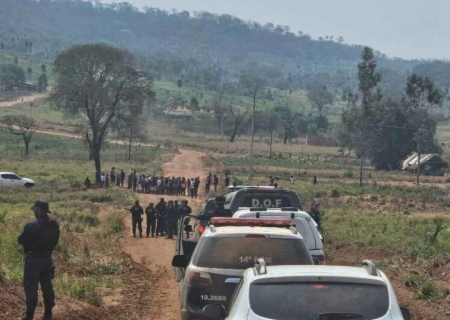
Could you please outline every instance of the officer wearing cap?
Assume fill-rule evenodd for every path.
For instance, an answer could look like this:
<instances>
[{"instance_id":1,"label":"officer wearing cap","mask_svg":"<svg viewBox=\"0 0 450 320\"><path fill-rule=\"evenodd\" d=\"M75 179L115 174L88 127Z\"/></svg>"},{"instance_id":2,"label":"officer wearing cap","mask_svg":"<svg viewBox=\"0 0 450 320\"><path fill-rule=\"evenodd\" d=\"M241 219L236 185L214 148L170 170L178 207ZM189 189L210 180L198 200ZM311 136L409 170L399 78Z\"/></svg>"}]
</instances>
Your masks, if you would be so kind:
<instances>
[{"instance_id":1,"label":"officer wearing cap","mask_svg":"<svg viewBox=\"0 0 450 320\"><path fill-rule=\"evenodd\" d=\"M311 205L311 209L308 213L317 224L319 231L321 228L321 218L322 214L319 209L320 204L320 200L318 199L314 199Z\"/></svg>"},{"instance_id":2,"label":"officer wearing cap","mask_svg":"<svg viewBox=\"0 0 450 320\"><path fill-rule=\"evenodd\" d=\"M21 320L32 320L38 301L38 284L40 284L43 295L45 310L43 319L48 320L52 319L52 310L55 304L55 295L52 283L54 276L54 268L52 258L53 251L59 241L60 231L58 223L47 215L50 213L48 201L37 200L31 209L34 213L36 219L27 223L24 228L18 239L18 243L21 244L26 255L25 261L23 286L24 285L26 300L26 316Z\"/></svg>"}]
</instances>

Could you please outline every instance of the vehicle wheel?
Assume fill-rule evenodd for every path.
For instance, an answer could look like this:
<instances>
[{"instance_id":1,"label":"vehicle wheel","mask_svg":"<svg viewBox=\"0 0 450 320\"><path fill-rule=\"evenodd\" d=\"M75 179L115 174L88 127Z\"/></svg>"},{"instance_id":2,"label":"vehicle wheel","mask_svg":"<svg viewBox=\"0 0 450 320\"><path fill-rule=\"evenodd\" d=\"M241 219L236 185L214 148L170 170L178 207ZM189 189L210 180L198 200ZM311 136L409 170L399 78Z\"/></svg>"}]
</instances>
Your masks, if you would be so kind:
<instances>
[{"instance_id":1,"label":"vehicle wheel","mask_svg":"<svg viewBox=\"0 0 450 320\"><path fill-rule=\"evenodd\" d=\"M29 183L27 183L23 186L27 189L31 189L34 185Z\"/></svg>"}]
</instances>

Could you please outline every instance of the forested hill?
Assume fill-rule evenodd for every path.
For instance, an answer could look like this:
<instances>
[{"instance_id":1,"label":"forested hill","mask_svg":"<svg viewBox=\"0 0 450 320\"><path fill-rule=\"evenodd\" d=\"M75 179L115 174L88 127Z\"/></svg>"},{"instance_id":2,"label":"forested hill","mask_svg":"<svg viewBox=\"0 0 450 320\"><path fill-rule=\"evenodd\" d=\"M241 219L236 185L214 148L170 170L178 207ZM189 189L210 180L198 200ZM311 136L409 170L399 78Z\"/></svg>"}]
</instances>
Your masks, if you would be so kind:
<instances>
[{"instance_id":1,"label":"forested hill","mask_svg":"<svg viewBox=\"0 0 450 320\"><path fill-rule=\"evenodd\" d=\"M128 3L112 4L101 4L94 1L74 0L2 0L0 6L0 45L3 50L38 60L53 60L57 54L72 44L98 41L113 43L128 49L146 62L146 67L152 70L156 77L168 76L177 77L183 73L183 69L193 65L214 65L226 70L238 71L248 69L256 70L262 75L280 82L290 74L297 80L299 87L305 86L304 79L318 76L320 82L337 87L341 87L355 77L356 66L363 47L345 44L343 38L337 35L320 40L314 40L306 33L290 31L287 26L262 25L256 22L247 22L229 15L217 15L205 12L195 13L173 11L169 12L153 8L139 10ZM401 76L421 62L416 60L389 59L377 51L377 56L380 68L387 68Z\"/></svg>"}]
</instances>

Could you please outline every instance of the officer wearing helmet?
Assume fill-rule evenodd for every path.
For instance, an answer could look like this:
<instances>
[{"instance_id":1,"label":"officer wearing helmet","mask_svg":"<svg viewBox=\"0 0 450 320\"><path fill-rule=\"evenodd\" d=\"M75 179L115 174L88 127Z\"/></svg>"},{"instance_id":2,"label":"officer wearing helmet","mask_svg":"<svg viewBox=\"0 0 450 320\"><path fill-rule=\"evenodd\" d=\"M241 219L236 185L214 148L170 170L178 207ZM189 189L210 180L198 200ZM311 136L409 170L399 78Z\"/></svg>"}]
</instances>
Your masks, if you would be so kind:
<instances>
[{"instance_id":1,"label":"officer wearing helmet","mask_svg":"<svg viewBox=\"0 0 450 320\"><path fill-rule=\"evenodd\" d=\"M203 216L207 218L216 217L230 217L232 216L231 212L227 212L224 207L226 198L223 196L217 196L215 199L215 204L216 208L207 212L206 212L199 216Z\"/></svg>"}]
</instances>

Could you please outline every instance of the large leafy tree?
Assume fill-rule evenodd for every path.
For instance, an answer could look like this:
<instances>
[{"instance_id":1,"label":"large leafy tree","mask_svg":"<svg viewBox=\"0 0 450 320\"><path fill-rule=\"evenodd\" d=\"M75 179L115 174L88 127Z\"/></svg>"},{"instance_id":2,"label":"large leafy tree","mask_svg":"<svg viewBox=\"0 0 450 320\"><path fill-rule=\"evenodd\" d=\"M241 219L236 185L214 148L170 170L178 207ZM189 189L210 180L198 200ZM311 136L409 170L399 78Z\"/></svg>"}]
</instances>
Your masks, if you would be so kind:
<instances>
[{"instance_id":1,"label":"large leafy tree","mask_svg":"<svg viewBox=\"0 0 450 320\"><path fill-rule=\"evenodd\" d=\"M13 89L15 87L21 88L25 82L25 78L26 79L24 70L20 67L14 64L2 64L0 67L0 89L9 90Z\"/></svg>"},{"instance_id":2,"label":"large leafy tree","mask_svg":"<svg viewBox=\"0 0 450 320\"><path fill-rule=\"evenodd\" d=\"M89 145L90 157L94 160L96 173L101 173L101 162L100 151L110 128L113 122L117 117L122 116L134 108L142 106L145 100L153 96L152 82L144 78L141 72L136 69L135 59L129 52L104 44L88 44L74 46L60 54L54 62L54 67L56 78L56 83L51 97L68 113L80 115L86 120L85 138Z\"/></svg>"},{"instance_id":3,"label":"large leafy tree","mask_svg":"<svg viewBox=\"0 0 450 320\"><path fill-rule=\"evenodd\" d=\"M334 95L328 90L326 86L316 86L308 90L307 96L310 101L317 109L320 115L323 112L326 106L332 104L334 100Z\"/></svg>"}]
</instances>

